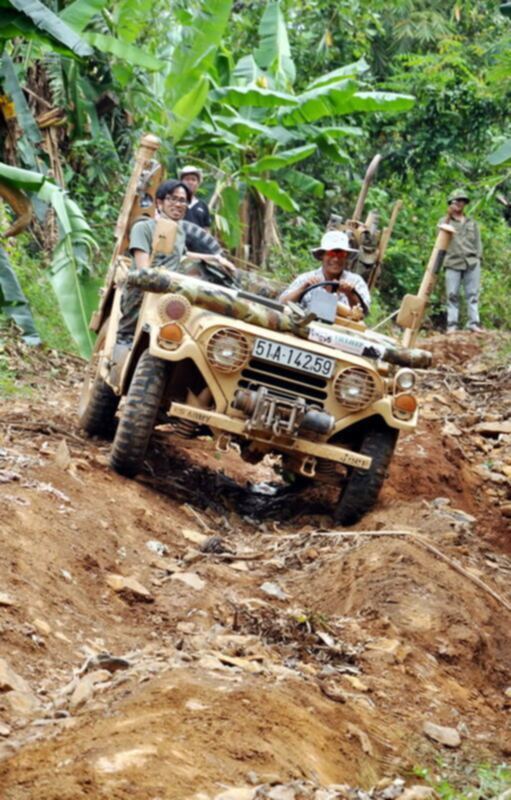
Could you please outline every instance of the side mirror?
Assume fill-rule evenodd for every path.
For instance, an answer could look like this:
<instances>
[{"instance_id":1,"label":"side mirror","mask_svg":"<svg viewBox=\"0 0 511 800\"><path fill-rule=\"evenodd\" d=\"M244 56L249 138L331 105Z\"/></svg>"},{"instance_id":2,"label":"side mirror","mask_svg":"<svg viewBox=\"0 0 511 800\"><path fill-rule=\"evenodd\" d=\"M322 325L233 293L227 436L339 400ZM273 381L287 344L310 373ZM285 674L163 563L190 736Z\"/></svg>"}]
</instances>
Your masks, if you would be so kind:
<instances>
[{"instance_id":1,"label":"side mirror","mask_svg":"<svg viewBox=\"0 0 511 800\"><path fill-rule=\"evenodd\" d=\"M417 328L423 317L426 303L424 299L416 295L406 294L403 299L396 319L396 323L403 328L413 329Z\"/></svg>"}]
</instances>

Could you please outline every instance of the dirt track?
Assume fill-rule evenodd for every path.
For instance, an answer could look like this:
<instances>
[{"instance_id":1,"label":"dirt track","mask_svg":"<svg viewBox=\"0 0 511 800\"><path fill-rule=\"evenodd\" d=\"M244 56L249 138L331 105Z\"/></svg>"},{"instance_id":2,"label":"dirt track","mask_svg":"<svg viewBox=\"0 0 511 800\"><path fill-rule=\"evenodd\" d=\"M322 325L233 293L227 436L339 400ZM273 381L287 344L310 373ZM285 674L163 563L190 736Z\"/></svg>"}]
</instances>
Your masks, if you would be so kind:
<instances>
[{"instance_id":1,"label":"dirt track","mask_svg":"<svg viewBox=\"0 0 511 800\"><path fill-rule=\"evenodd\" d=\"M84 440L77 428L75 415L81 365L54 355L26 354L19 381L34 391L30 399L3 400L0 433L0 671L0 791L1 800L154 799L215 798L231 786L247 790L231 797L250 798L257 785L308 781L310 786L348 785L368 788L401 775L414 784L410 771L416 765L435 767L440 757L460 777L472 763L509 761L511 754L511 549L510 526L511 486L510 371L493 360L502 340L463 336L431 339L437 367L423 376L425 408L418 432L402 440L377 508L352 529L334 529L328 515L311 515L312 501L292 499L295 516L289 520L289 504L264 519L245 516L251 503L238 485L267 477L261 469L240 463L235 454L218 458L209 442L176 442L162 463L163 441L155 442L146 473L139 481L127 481L107 470L105 443ZM449 747L424 734L425 722L453 729L461 741ZM161 475L161 465L174 457L178 484ZM223 552L203 552L206 539L221 536ZM115 575L134 578L142 585L115 589ZM124 660L107 662L96 657L105 651ZM11 360L19 364L19 351L11 349Z\"/></svg>"}]
</instances>

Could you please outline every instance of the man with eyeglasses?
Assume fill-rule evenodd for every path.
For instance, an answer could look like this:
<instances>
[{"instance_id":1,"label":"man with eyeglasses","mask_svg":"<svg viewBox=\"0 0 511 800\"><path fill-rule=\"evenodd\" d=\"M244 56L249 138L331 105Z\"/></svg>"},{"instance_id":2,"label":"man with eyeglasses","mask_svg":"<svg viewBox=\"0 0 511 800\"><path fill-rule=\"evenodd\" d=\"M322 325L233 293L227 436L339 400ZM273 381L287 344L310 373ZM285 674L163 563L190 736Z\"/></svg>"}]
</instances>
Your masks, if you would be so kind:
<instances>
[{"instance_id":1,"label":"man with eyeglasses","mask_svg":"<svg viewBox=\"0 0 511 800\"><path fill-rule=\"evenodd\" d=\"M136 221L130 231L129 251L132 257L132 268L141 269L151 266L165 268L172 271L181 271L181 259L187 250L193 253L214 255L221 261L225 262L221 255L221 246L213 236L195 224L184 220L191 197L191 192L183 182L176 180L165 180L158 188L155 195L157 212L160 218L168 219L177 223L177 227L173 249L170 254L158 253L152 258L153 239L156 222L153 218L143 218ZM119 324L117 342L128 345L132 341L143 296L143 291L135 287L125 287L121 297L121 318Z\"/></svg>"},{"instance_id":2,"label":"man with eyeglasses","mask_svg":"<svg viewBox=\"0 0 511 800\"><path fill-rule=\"evenodd\" d=\"M329 231L322 238L320 246L311 250L312 254L316 259L321 261L321 267L298 276L280 296L280 301L285 303L294 302L300 302L304 307L308 307L313 291L309 291L301 301L302 296L306 289L325 282L338 282L338 286L325 286L324 289L331 292L335 291L338 295L338 303L342 310L352 312L353 316L363 317L368 312L371 300L369 290L365 281L362 277L346 269L351 253L358 252L350 246L348 235L343 231Z\"/></svg>"}]
</instances>

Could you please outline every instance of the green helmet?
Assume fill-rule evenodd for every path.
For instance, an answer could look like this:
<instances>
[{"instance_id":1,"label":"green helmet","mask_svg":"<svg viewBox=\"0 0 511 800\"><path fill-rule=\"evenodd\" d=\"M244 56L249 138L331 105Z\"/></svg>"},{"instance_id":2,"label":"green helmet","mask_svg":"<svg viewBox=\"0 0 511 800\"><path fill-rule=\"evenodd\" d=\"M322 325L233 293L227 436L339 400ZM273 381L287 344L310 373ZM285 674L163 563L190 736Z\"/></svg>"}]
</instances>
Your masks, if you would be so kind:
<instances>
[{"instance_id":1,"label":"green helmet","mask_svg":"<svg viewBox=\"0 0 511 800\"><path fill-rule=\"evenodd\" d=\"M460 199L469 202L470 198L468 194L465 189L458 188L449 195L447 203L450 204L453 200Z\"/></svg>"}]
</instances>

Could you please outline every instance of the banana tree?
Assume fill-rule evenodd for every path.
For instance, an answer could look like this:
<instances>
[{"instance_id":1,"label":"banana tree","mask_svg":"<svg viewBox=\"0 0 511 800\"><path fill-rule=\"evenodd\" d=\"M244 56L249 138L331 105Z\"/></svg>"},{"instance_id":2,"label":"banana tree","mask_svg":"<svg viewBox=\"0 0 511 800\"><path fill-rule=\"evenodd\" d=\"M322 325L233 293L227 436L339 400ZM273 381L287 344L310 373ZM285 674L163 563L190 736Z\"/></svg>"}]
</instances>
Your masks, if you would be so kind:
<instances>
[{"instance_id":1,"label":"banana tree","mask_svg":"<svg viewBox=\"0 0 511 800\"><path fill-rule=\"evenodd\" d=\"M93 262L90 256L96 245L90 229L80 209L66 194L61 188L39 173L9 166L0 161L0 178L3 183L18 190L32 194L51 206L55 211L59 225L59 240L54 250L49 275L49 279L56 296L63 319L82 356L88 358L92 351L92 335L88 325L90 314L97 301L98 284L91 274L89 265Z\"/></svg>"},{"instance_id":2,"label":"banana tree","mask_svg":"<svg viewBox=\"0 0 511 800\"><path fill-rule=\"evenodd\" d=\"M297 165L316 153L338 164L346 165L350 158L342 145L344 139L362 135L361 128L340 123L339 117L360 113L399 112L412 107L414 97L372 90L367 81L368 65L363 59L318 77L297 94L293 91L296 75L284 18L278 0L269 0L259 24L259 44L252 54L243 56L232 68L228 85L218 85L210 94L207 111L193 126L187 143L203 149L214 157L229 147L229 156L219 163L221 170L214 196L218 208L217 221L229 245L234 247L243 235L245 250L249 247L251 260L264 264L270 246L277 240L274 212L275 205L289 213L298 211L297 196L306 194L320 197L324 189L323 183L300 170ZM234 220L234 209L242 206L242 225Z\"/></svg>"}]
</instances>

